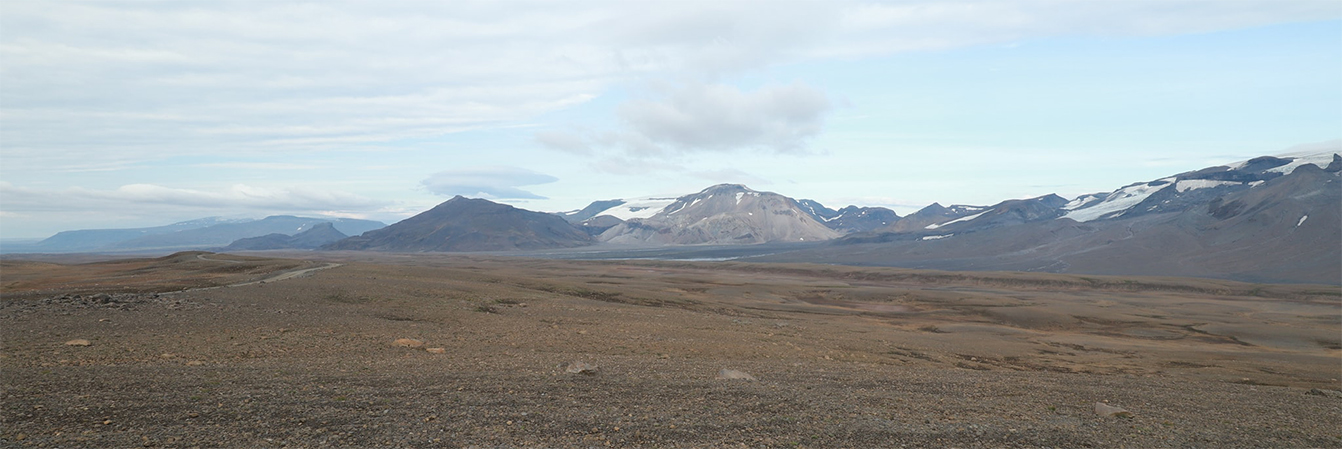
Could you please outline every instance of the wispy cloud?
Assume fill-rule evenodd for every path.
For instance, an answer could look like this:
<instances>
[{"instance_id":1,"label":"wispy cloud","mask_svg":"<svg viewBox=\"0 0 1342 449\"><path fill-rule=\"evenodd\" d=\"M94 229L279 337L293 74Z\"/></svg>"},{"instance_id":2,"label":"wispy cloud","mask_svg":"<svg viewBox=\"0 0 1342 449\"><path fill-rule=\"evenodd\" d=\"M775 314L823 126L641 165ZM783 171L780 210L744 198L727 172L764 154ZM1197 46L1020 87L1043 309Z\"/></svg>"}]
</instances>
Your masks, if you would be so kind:
<instances>
[{"instance_id":1,"label":"wispy cloud","mask_svg":"<svg viewBox=\"0 0 1342 449\"><path fill-rule=\"evenodd\" d=\"M516 167L493 166L454 169L435 173L420 183L423 187L435 195L450 196L459 195L471 197L483 197L493 199L544 199L546 198L521 189L517 187L550 183L557 181L555 177Z\"/></svg>"},{"instance_id":2,"label":"wispy cloud","mask_svg":"<svg viewBox=\"0 0 1342 449\"><path fill-rule=\"evenodd\" d=\"M280 188L266 188L239 184L217 191L175 188L152 184L128 184L113 190L103 190L75 187L59 190L39 189L16 186L7 182L0 182L0 196L4 197L4 209L8 211L59 211L72 210L91 211L122 210L133 208L150 211L156 208L186 208L202 210L243 212L250 211L296 212L305 211L343 211L349 213L369 212L388 206L389 202L376 200L345 192L298 187Z\"/></svg>"}]
</instances>

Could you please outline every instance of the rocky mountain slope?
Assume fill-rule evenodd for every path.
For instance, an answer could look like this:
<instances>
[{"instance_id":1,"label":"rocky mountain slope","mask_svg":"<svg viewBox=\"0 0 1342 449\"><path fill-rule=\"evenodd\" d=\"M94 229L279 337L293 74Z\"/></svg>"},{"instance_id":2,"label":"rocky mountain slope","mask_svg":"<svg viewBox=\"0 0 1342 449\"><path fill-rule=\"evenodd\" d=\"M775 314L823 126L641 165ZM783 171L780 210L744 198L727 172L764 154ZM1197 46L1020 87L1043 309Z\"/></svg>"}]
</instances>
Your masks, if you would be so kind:
<instances>
[{"instance_id":1,"label":"rocky mountain slope","mask_svg":"<svg viewBox=\"0 0 1342 449\"><path fill-rule=\"evenodd\" d=\"M595 242L590 235L556 215L529 211L481 199L471 199L457 196L429 210L387 227L326 245L321 249L336 250L368 250L413 252L436 251L497 251L566 248L589 245Z\"/></svg>"},{"instance_id":2,"label":"rocky mountain slope","mask_svg":"<svg viewBox=\"0 0 1342 449\"><path fill-rule=\"evenodd\" d=\"M723 184L710 187L698 193L680 197L648 218L631 218L603 232L599 237L601 241L618 244L750 244L772 242L796 242L826 240L838 237L840 233L817 221L794 200L772 192L760 192L735 184Z\"/></svg>"}]
</instances>

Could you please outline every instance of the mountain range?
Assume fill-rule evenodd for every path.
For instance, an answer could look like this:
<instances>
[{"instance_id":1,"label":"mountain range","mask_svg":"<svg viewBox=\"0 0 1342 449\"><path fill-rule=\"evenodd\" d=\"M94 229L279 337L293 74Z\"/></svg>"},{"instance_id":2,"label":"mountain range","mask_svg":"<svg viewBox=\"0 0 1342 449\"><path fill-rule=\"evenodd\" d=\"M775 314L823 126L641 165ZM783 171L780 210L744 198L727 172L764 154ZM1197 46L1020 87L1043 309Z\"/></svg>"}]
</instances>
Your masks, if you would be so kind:
<instances>
[{"instance_id":1,"label":"mountain range","mask_svg":"<svg viewBox=\"0 0 1342 449\"><path fill-rule=\"evenodd\" d=\"M263 236L270 234L292 235L304 232L327 222L337 231L345 235L357 235L387 225L377 221L341 218L318 218L277 215L258 220L254 219L229 219L214 217L175 223L167 226L125 229L103 229L64 231L34 244L28 251L35 252L66 253L73 252L110 252L171 251L225 247L240 239Z\"/></svg>"},{"instance_id":2,"label":"mountain range","mask_svg":"<svg viewBox=\"0 0 1342 449\"><path fill-rule=\"evenodd\" d=\"M1015 270L1107 274L1137 274L1221 277L1253 281L1342 283L1342 155L1331 152L1264 157L1182 173L1070 199L1055 195L1007 200L990 206L932 204L903 218L887 208L848 206L833 210L814 200L799 200L734 184L713 185L697 193L595 201L581 210L558 213L534 212L482 199L455 197L427 211L387 227L371 221L274 216L262 220L238 221L211 218L153 228L62 232L38 244L50 251L69 251L222 247L233 250L308 248L410 252L550 250L598 245L602 248L671 247L689 245L782 245L777 252L747 260L826 263L968 270Z\"/></svg>"}]
</instances>

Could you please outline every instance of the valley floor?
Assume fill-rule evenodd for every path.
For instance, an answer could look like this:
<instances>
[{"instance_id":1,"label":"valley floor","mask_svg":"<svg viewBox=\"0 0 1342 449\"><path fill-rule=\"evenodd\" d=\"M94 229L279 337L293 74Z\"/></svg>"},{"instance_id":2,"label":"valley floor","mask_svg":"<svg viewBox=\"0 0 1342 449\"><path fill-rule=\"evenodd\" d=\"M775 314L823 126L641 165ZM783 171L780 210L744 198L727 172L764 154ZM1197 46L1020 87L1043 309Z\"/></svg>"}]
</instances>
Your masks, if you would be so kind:
<instances>
[{"instance_id":1,"label":"valley floor","mask_svg":"<svg viewBox=\"0 0 1342 449\"><path fill-rule=\"evenodd\" d=\"M1342 447L1342 298L1337 287L1253 284L1197 279L1009 273L965 273L789 264L650 261L564 261L480 256L339 253L304 253L312 261L190 253L161 258L69 265L4 259L0 284L0 438L6 447L1056 447ZM1129 410L1127 418L1096 415L1097 401ZM565 372L574 360L597 365L595 375ZM722 369L741 370L758 380L718 380ZM397 346L396 339L418 339L423 347Z\"/></svg>"}]
</instances>

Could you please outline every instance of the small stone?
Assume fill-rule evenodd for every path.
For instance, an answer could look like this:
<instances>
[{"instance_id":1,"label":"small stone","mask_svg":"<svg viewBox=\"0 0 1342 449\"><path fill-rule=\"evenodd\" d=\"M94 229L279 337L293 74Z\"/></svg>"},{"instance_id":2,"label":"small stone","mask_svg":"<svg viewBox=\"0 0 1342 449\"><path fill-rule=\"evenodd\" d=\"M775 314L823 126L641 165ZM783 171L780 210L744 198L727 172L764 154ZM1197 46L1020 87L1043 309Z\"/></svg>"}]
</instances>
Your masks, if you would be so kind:
<instances>
[{"instance_id":1,"label":"small stone","mask_svg":"<svg viewBox=\"0 0 1342 449\"><path fill-rule=\"evenodd\" d=\"M423 347L425 343L420 340L408 338L400 338L393 341L393 346L404 347L416 348Z\"/></svg>"},{"instance_id":2,"label":"small stone","mask_svg":"<svg viewBox=\"0 0 1342 449\"><path fill-rule=\"evenodd\" d=\"M757 379L751 375L742 371L731 369L721 369L717 375L717 379L722 380L735 380L756 381Z\"/></svg>"},{"instance_id":3,"label":"small stone","mask_svg":"<svg viewBox=\"0 0 1342 449\"><path fill-rule=\"evenodd\" d=\"M197 360L192 360L194 361L189 361L184 364L187 366L202 366L206 364L206 362Z\"/></svg>"},{"instance_id":4,"label":"small stone","mask_svg":"<svg viewBox=\"0 0 1342 449\"><path fill-rule=\"evenodd\" d=\"M77 346L84 347L91 346L91 341L84 339L75 339L64 342L64 344L68 346Z\"/></svg>"},{"instance_id":5,"label":"small stone","mask_svg":"<svg viewBox=\"0 0 1342 449\"><path fill-rule=\"evenodd\" d=\"M1314 388L1313 388L1306 393L1306 394L1326 397L1342 399L1342 391Z\"/></svg>"},{"instance_id":6,"label":"small stone","mask_svg":"<svg viewBox=\"0 0 1342 449\"><path fill-rule=\"evenodd\" d=\"M426 348L425 350L430 353L437 354L444 354L446 351L446 349L441 347L432 347L430 348Z\"/></svg>"},{"instance_id":7,"label":"small stone","mask_svg":"<svg viewBox=\"0 0 1342 449\"><path fill-rule=\"evenodd\" d=\"M1114 417L1131 418L1134 414L1124 409L1106 404L1097 402L1094 409L1096 414L1103 417Z\"/></svg>"},{"instance_id":8,"label":"small stone","mask_svg":"<svg viewBox=\"0 0 1342 449\"><path fill-rule=\"evenodd\" d=\"M573 361L566 366L565 372L573 374L596 375L599 371L599 367L595 365L580 361Z\"/></svg>"}]
</instances>

